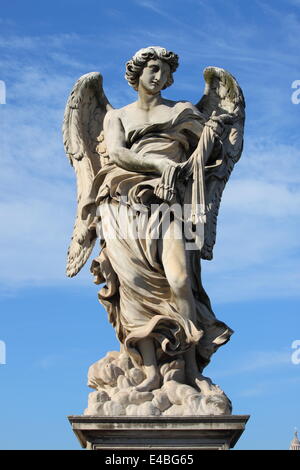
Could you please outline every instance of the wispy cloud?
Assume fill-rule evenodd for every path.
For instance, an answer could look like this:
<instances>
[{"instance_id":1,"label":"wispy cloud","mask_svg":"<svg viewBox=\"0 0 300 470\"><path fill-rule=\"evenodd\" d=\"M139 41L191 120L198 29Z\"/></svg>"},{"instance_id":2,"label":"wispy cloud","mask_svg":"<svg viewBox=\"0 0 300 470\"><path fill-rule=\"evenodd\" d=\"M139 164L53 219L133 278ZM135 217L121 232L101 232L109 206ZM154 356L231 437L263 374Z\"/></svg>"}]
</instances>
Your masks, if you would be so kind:
<instances>
[{"instance_id":1,"label":"wispy cloud","mask_svg":"<svg viewBox=\"0 0 300 470\"><path fill-rule=\"evenodd\" d=\"M252 387L249 387L244 389L242 388L237 394L238 397L251 398L259 398L263 396L267 396L272 397L273 395L277 395L282 394L282 390L285 390L285 393L289 393L288 390L293 390L297 389L300 383L300 376L283 378L279 376L277 376L271 380L264 380L259 382L255 382Z\"/></svg>"},{"instance_id":2,"label":"wispy cloud","mask_svg":"<svg viewBox=\"0 0 300 470\"><path fill-rule=\"evenodd\" d=\"M81 36L74 33L62 33L50 35L35 35L21 35L11 33L7 35L0 35L0 48L4 48L10 50L14 50L18 49L19 51L31 49L32 50L37 50L42 53L44 47L47 47L47 49L58 49L65 48L69 44L73 44L82 40Z\"/></svg>"},{"instance_id":3,"label":"wispy cloud","mask_svg":"<svg viewBox=\"0 0 300 470\"><path fill-rule=\"evenodd\" d=\"M257 384L257 385L240 391L240 392L238 395L242 397L249 398L258 397L264 394L265 392L265 387L261 384Z\"/></svg>"},{"instance_id":4,"label":"wispy cloud","mask_svg":"<svg viewBox=\"0 0 300 470\"><path fill-rule=\"evenodd\" d=\"M42 369L48 369L57 366L61 361L65 359L65 356L61 354L50 354L36 361L35 366L36 366Z\"/></svg>"},{"instance_id":5,"label":"wispy cloud","mask_svg":"<svg viewBox=\"0 0 300 470\"><path fill-rule=\"evenodd\" d=\"M284 350L279 351L277 350L268 350L266 351L255 351L251 352L248 356L238 360L237 362L233 363L229 367L224 370L220 371L215 370L214 373L217 378L222 377L233 376L237 376L251 372L262 372L275 369L284 366L291 365L291 352Z\"/></svg>"},{"instance_id":6,"label":"wispy cloud","mask_svg":"<svg viewBox=\"0 0 300 470\"><path fill-rule=\"evenodd\" d=\"M164 13L162 9L158 7L158 6L155 2L148 0L135 0L135 3L140 6L151 10L154 11L154 12L164 16Z\"/></svg>"}]
</instances>

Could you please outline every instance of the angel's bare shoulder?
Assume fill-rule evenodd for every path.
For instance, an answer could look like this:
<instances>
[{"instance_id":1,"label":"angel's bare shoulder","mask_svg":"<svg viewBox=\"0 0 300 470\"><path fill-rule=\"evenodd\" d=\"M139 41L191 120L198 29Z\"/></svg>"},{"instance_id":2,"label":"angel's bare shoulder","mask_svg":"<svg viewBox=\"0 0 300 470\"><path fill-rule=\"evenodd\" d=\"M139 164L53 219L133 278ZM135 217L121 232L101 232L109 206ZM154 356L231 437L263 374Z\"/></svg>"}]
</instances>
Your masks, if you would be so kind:
<instances>
[{"instance_id":1,"label":"angel's bare shoulder","mask_svg":"<svg viewBox=\"0 0 300 470\"><path fill-rule=\"evenodd\" d=\"M122 123L124 119L132 113L136 107L136 102L134 102L119 108L115 108L108 111L105 117L104 124L109 122L112 123L120 122Z\"/></svg>"},{"instance_id":2,"label":"angel's bare shoulder","mask_svg":"<svg viewBox=\"0 0 300 470\"><path fill-rule=\"evenodd\" d=\"M197 107L195 105L188 101L182 100L183 101L179 101L175 102L178 104L176 106L180 108L182 110L187 109L192 110L195 114L200 115L201 115L201 113Z\"/></svg>"},{"instance_id":3,"label":"angel's bare shoulder","mask_svg":"<svg viewBox=\"0 0 300 470\"><path fill-rule=\"evenodd\" d=\"M117 109L113 108L108 111L104 117L103 126L105 137L112 133L118 133L116 134L122 133L123 129L121 116L120 109Z\"/></svg>"},{"instance_id":4,"label":"angel's bare shoulder","mask_svg":"<svg viewBox=\"0 0 300 470\"><path fill-rule=\"evenodd\" d=\"M120 109L116 109L114 108L107 111L107 112L104 119L106 122L120 118Z\"/></svg>"},{"instance_id":5,"label":"angel's bare shoulder","mask_svg":"<svg viewBox=\"0 0 300 470\"><path fill-rule=\"evenodd\" d=\"M199 113L199 111L191 102L184 100L175 100L177 101L167 99L163 99L163 104L171 108L174 108L182 110L186 109L190 109L196 112L197 113Z\"/></svg>"}]
</instances>

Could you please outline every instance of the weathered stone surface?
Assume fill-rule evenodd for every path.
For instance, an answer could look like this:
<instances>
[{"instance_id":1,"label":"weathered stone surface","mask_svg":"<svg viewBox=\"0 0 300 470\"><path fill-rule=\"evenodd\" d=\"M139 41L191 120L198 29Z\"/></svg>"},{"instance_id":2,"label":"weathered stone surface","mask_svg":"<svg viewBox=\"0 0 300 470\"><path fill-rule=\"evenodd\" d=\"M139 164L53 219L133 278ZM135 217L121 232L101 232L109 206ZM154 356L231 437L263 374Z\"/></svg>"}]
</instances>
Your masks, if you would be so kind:
<instances>
[{"instance_id":1,"label":"weathered stone surface","mask_svg":"<svg viewBox=\"0 0 300 470\"><path fill-rule=\"evenodd\" d=\"M161 386L153 391L140 392L130 381L131 371L135 370L134 374L138 375L131 361L126 361L123 354L113 351L106 356L105 361L101 360L91 366L89 374L89 383L98 390L89 394L88 407L85 411L84 415L105 416L147 416L147 412L151 416L190 416L211 414L212 415L226 415L231 413L231 403L222 390L216 386L212 386L210 395L205 395L195 388L175 380L167 380L164 384L162 379ZM124 366L124 370L118 376L116 384L115 375L111 374L111 383L104 383L96 374L103 377L102 368L107 369L108 363L113 371L116 364L119 364L119 355L123 355L122 359ZM184 360L179 361L182 368L180 378L184 382L186 378ZM162 372L175 370L172 365L165 364L165 367L161 367ZM90 382L91 372L94 379ZM141 370L140 379L143 374ZM106 375L105 380L109 381Z\"/></svg>"},{"instance_id":2,"label":"weathered stone surface","mask_svg":"<svg viewBox=\"0 0 300 470\"><path fill-rule=\"evenodd\" d=\"M126 415L126 411L124 406L122 406L122 404L112 400L105 403L103 406L104 415L107 416L121 416Z\"/></svg>"},{"instance_id":3,"label":"weathered stone surface","mask_svg":"<svg viewBox=\"0 0 300 470\"><path fill-rule=\"evenodd\" d=\"M152 451L156 449L189 451L198 450L225 450L233 448L243 431L249 416L239 416L235 415L223 416L204 416L200 417L188 416L165 417L155 416L138 416L134 415L118 417L70 416L69 421L82 446L88 449L112 450L116 451L124 449L128 450L147 449Z\"/></svg>"},{"instance_id":4,"label":"weathered stone surface","mask_svg":"<svg viewBox=\"0 0 300 470\"><path fill-rule=\"evenodd\" d=\"M157 390L152 401L153 405L157 408L162 412L163 412L172 406L172 404L169 399L167 394L163 391L161 390Z\"/></svg>"}]
</instances>

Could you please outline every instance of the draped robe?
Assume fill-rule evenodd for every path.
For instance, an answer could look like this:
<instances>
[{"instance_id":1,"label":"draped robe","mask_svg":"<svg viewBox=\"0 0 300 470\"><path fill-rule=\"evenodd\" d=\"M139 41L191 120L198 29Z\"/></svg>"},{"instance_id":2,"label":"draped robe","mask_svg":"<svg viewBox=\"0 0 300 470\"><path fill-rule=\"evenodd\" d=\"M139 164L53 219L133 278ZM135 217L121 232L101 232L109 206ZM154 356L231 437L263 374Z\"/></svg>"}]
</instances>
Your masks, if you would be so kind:
<instances>
[{"instance_id":1,"label":"draped robe","mask_svg":"<svg viewBox=\"0 0 300 470\"><path fill-rule=\"evenodd\" d=\"M99 299L106 309L123 348L138 366L142 361L137 345L142 338L151 337L155 341L157 356L166 358L180 355L195 345L200 370L208 363L212 354L221 345L229 340L232 330L224 323L216 319L208 297L201 283L200 266L200 250L186 250L189 275L196 308L196 323L182 316L177 306L158 254L158 239L162 232L163 223L177 216L171 210L171 204L167 204L155 195L155 189L160 182L160 177L154 174L129 171L108 162L95 177L88 204L96 206L101 227L102 249L99 256L93 261L92 270L104 284L99 293ZM195 148L203 131L203 119L191 109L178 107L170 120L153 124L146 124L127 129L125 134L126 146L144 159L152 159L165 157L177 163L183 163L188 160ZM185 204L191 204L192 184L198 178L194 173L184 185L177 183L178 190L174 202L181 207ZM184 222L183 212L178 217Z\"/></svg>"}]
</instances>

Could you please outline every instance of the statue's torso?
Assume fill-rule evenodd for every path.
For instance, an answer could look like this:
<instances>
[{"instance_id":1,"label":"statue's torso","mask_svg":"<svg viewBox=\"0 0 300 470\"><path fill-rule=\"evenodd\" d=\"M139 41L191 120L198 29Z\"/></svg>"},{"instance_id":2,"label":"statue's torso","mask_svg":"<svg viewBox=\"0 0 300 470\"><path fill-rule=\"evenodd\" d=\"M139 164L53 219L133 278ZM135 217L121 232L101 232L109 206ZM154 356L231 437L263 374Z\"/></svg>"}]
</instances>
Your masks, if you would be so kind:
<instances>
[{"instance_id":1,"label":"statue's torso","mask_svg":"<svg viewBox=\"0 0 300 470\"><path fill-rule=\"evenodd\" d=\"M154 107L148 111L138 108L137 103L133 103L120 109L118 113L120 119L123 127L126 146L146 158L160 158L164 156L179 162L183 160L190 146L192 133L197 140L202 132L203 124L203 118L200 112L188 102L164 100L162 104Z\"/></svg>"},{"instance_id":2,"label":"statue's torso","mask_svg":"<svg viewBox=\"0 0 300 470\"><path fill-rule=\"evenodd\" d=\"M126 106L120 109L118 114L123 126L125 135L128 135L131 130L154 125L158 125L161 123L170 122L178 116L183 110L188 109L196 115L202 115L197 109L191 109L192 104L188 102L165 100L162 104L153 107L148 110L141 109L136 102Z\"/></svg>"}]
</instances>

